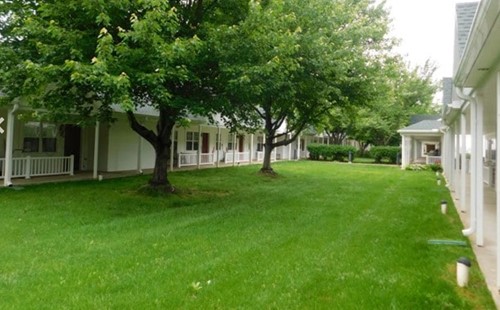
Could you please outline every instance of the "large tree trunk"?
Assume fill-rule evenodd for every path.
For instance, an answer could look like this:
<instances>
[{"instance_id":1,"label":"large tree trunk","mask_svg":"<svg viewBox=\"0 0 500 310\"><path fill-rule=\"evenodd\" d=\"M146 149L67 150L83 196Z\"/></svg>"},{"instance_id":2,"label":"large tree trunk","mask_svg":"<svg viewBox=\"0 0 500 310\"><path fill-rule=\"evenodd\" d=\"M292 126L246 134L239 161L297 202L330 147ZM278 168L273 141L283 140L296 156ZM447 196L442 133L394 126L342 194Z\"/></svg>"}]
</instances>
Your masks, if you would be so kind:
<instances>
[{"instance_id":1,"label":"large tree trunk","mask_svg":"<svg viewBox=\"0 0 500 310\"><path fill-rule=\"evenodd\" d=\"M165 144L160 141L159 140L155 146L154 145L156 158L155 159L155 164L152 177L149 183L152 187L157 188L161 188L169 192L174 192L175 190L168 180L168 174L167 170L170 151L170 147L171 143Z\"/></svg>"},{"instance_id":2,"label":"large tree trunk","mask_svg":"<svg viewBox=\"0 0 500 310\"><path fill-rule=\"evenodd\" d=\"M265 143L264 148L264 156L263 163L262 167L260 171L262 173L274 175L275 173L271 166L271 154L274 148L273 141L274 137L270 135L266 135Z\"/></svg>"},{"instance_id":3,"label":"large tree trunk","mask_svg":"<svg viewBox=\"0 0 500 310\"><path fill-rule=\"evenodd\" d=\"M157 125L157 132L156 134L151 130L141 125L137 120L132 112L127 112L128 117L131 128L137 133L151 144L155 150L155 164L152 177L149 184L154 189L166 192L174 192L175 188L169 183L167 169L170 152L170 148L172 143L171 139L171 135L177 115L171 111L160 109L160 113Z\"/></svg>"}]
</instances>

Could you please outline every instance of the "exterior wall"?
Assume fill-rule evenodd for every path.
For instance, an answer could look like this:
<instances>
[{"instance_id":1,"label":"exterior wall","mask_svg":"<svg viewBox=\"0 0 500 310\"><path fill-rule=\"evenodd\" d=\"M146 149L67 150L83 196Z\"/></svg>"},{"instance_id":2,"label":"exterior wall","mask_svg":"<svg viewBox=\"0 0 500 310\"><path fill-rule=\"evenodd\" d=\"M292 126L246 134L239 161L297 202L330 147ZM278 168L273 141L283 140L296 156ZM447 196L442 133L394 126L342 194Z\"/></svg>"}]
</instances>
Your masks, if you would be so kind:
<instances>
[{"instance_id":1,"label":"exterior wall","mask_svg":"<svg viewBox=\"0 0 500 310\"><path fill-rule=\"evenodd\" d=\"M100 146L108 143L106 147L99 148L104 151L100 157L106 158L106 161L99 165L100 170L109 171L120 171L133 170L138 168L139 149L139 135L132 130L123 114L116 114L117 121L111 124L107 129L107 136L105 129L100 132L100 137L104 138L100 142ZM144 141L141 143L141 168L146 169L154 167L154 150L148 142ZM152 121L145 119L150 128L155 125Z\"/></svg>"}]
</instances>

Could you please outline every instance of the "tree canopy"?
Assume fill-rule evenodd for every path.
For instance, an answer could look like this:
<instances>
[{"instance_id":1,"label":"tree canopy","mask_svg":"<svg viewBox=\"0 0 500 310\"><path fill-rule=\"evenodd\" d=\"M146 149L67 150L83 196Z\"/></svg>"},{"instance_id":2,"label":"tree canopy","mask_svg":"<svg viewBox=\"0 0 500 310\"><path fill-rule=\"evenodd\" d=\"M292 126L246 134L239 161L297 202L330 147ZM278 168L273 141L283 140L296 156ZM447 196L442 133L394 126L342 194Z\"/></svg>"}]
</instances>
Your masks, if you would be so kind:
<instances>
[{"instance_id":1,"label":"tree canopy","mask_svg":"<svg viewBox=\"0 0 500 310\"><path fill-rule=\"evenodd\" d=\"M212 96L211 89L204 84L212 68L204 43L207 28L220 24L237 22L245 16L248 3L242 0L219 1L215 0L128 1L124 0L96 1L88 0L1 2L0 14L6 20L1 29L2 44L0 52L0 84L3 103L18 100L35 108L43 108L51 118L60 119L77 114L79 123L112 120L112 111L119 107L126 111L131 127L154 147L156 154L155 170L150 184L173 191L167 178L167 166L172 128L176 122L192 113L205 115L214 112L206 100ZM160 113L155 129L147 128L140 123L135 114L136 109L148 105Z\"/></svg>"},{"instance_id":2,"label":"tree canopy","mask_svg":"<svg viewBox=\"0 0 500 310\"><path fill-rule=\"evenodd\" d=\"M213 37L220 68L219 83L225 103L223 113L232 127L254 128L263 127L266 135L265 146L265 156L262 171L272 171L270 164L270 153L276 147L292 143L307 125L315 124L331 108L359 104L374 96L378 92L380 57L391 45L386 36L388 22L387 13L382 6L376 6L366 0L348 0L336 1L318 0L306 1L281 1L253 2L247 17L237 25L218 28Z\"/></svg>"}]
</instances>

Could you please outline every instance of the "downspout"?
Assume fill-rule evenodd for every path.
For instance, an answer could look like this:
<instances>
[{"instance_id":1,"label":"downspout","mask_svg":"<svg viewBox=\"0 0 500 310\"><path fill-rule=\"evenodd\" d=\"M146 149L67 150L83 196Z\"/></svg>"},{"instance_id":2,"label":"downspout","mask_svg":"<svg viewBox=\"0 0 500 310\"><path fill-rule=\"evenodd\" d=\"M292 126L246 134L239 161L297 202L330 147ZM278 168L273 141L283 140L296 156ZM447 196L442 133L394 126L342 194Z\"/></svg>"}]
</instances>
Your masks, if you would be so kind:
<instances>
[{"instance_id":1,"label":"downspout","mask_svg":"<svg viewBox=\"0 0 500 310\"><path fill-rule=\"evenodd\" d=\"M467 228L462 230L462 234L467 237L472 235L476 230L476 211L477 205L475 197L474 199L474 203L471 204L471 218L470 227ZM464 95L463 88L460 88L456 87L456 92L458 97L466 102L467 102L475 104L475 100L472 96L468 95ZM476 124L475 120L471 120L471 124L474 123L474 127ZM465 163L462 163L462 169L464 169ZM471 185L476 181L472 180ZM471 163L471 167L473 163ZM474 195L476 194L475 192Z\"/></svg>"}]
</instances>

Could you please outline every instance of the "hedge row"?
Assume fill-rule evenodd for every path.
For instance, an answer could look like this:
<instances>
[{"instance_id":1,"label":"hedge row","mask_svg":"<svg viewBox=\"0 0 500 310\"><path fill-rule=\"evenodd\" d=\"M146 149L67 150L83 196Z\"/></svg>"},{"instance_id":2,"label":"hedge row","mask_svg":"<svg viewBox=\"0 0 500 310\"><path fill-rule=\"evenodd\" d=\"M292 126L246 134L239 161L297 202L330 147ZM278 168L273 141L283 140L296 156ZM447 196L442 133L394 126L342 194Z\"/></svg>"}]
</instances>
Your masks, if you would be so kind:
<instances>
[{"instance_id":1,"label":"hedge row","mask_svg":"<svg viewBox=\"0 0 500 310\"><path fill-rule=\"evenodd\" d=\"M370 154L372 158L374 158L376 163L381 163L382 159L386 159L390 161L391 163L395 164L397 163L401 153L401 149L399 147L391 146L375 146L377 147L372 147L370 150Z\"/></svg>"},{"instance_id":2,"label":"hedge row","mask_svg":"<svg viewBox=\"0 0 500 310\"><path fill-rule=\"evenodd\" d=\"M319 159L328 160L345 161L349 160L349 154L351 154L351 160L354 159L354 156L357 150L354 146L335 145L313 144L308 144L307 148L309 152L309 158L313 160L321 160Z\"/></svg>"}]
</instances>

